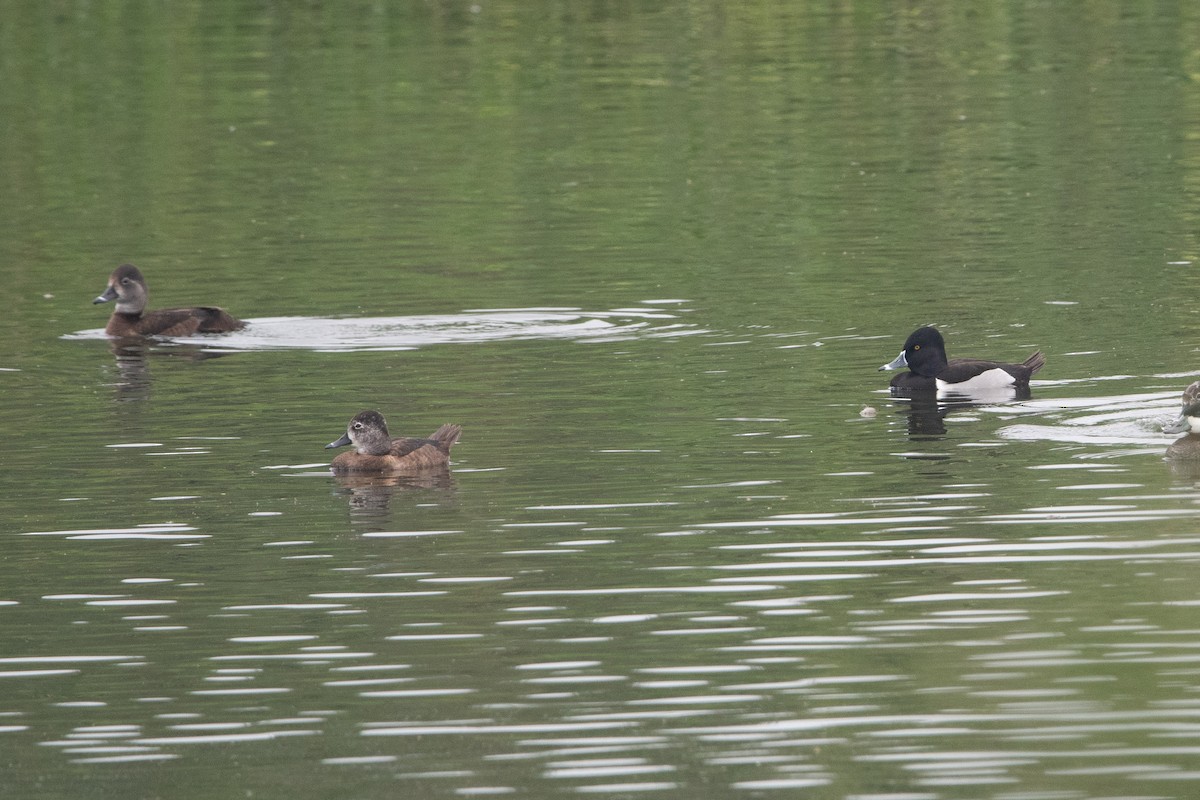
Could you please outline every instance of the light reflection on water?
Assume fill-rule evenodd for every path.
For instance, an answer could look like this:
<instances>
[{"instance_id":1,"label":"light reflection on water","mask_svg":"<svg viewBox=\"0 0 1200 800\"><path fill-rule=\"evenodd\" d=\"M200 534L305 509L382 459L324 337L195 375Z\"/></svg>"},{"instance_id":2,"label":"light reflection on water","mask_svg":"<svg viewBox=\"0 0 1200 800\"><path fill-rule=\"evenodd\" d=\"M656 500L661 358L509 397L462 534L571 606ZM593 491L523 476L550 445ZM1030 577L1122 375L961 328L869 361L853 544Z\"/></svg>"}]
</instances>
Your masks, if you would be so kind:
<instances>
[{"instance_id":1,"label":"light reflection on water","mask_svg":"<svg viewBox=\"0 0 1200 800\"><path fill-rule=\"evenodd\" d=\"M6 138L0 161L13 195L0 238L8 270L3 590L0 600L0 734L12 797L547 797L813 797L852 800L1065 800L1194 797L1200 716L1196 567L1200 557L1200 474L1162 456L1172 440L1158 431L1194 374L1160 372L1194 362L1195 307L1185 290L1195 235L1195 23L1185 4L1133 4L1121 13L1080 14L1066 4L628 4L372 4L332 14L325 3L214 5L197 14L95 13L91 4L8 4ZM447 474L380 479L332 478L313 432L370 393L430 416L452 406L470 434ZM1049 363L1028 399L891 400L874 370L918 319L934 313L966 353L1047 351ZM146 264L159 297L207 300L271 316L231 335L110 344L97 329L54 338L102 319L74 267L118 256ZM345 309L428 310L460 313L352 318Z\"/></svg>"},{"instance_id":2,"label":"light reflection on water","mask_svg":"<svg viewBox=\"0 0 1200 800\"><path fill-rule=\"evenodd\" d=\"M717 796L946 797L1170 796L1172 782L1189 781L1200 707L1191 694L1200 665L1192 574L1200 559L1196 490L1159 463L1169 441L1158 428L1176 410L1184 374L1035 382L1033 397L887 399L875 383L864 396L883 411L857 418L860 398L790 398L797 411L759 409L740 394L710 418L691 420L697 393L639 384L622 365L609 378L626 391L654 396L664 413L688 406L689 424L718 426L718 435L673 441L648 425L633 437L555 429L532 443L507 441L508 457L472 460L434 476L334 477L306 455L257 457L253 505L224 500L225 485L149 482L153 522L18 529L17 542L53 541L67 559L106 565L83 578L0 600L15 628L31 631L0 664L9 704L0 709L0 735L22 739L45 757L46 771L79 765L195 764L221 771L231 747L242 760L280 758L309 779L337 783L369 774L429 797L545 793L652 796L711 784ZM742 380L736 370L763 354L748 354L764 341L801 365L817 351L871 345L872 334L717 332L681 322L685 308L469 310L428 317L258 319L244 333L159 343L114 344L116 401L147 401L153 384L147 353L171 353L190 368L230 352L435 350L498 341L680 343L702 333L686 372ZM152 463L135 463L118 514L142 477L198 460L219 462L239 437L156 436L136 428L101 447ZM78 649L41 645L36 633L47 618L80 634ZM557 389L555 377L521 386L522 394ZM820 456L831 436L845 462ZM545 458L551 472L518 475Z\"/></svg>"},{"instance_id":3,"label":"light reflection on water","mask_svg":"<svg viewBox=\"0 0 1200 800\"><path fill-rule=\"evenodd\" d=\"M1199 601L1186 589L1175 600L1136 590L1086 599L1070 574L1099 559L1124 565L1131 584L1171 577L1170 564L1200 562L1200 536L1128 534L1130 524L1200 518L1171 493L1119 495L1142 484L1098 481L1091 487L1119 497L995 512L987 486L837 499L841 507L660 526L655 515L695 512L697 491L721 492L774 481L679 485L679 494L652 501L530 502L527 522L499 516L486 523L493 559L464 558L457 539L480 545L474 526L367 530L360 541L396 547L363 567L333 542L304 539L263 541L264 554L283 548L331 560L320 586L270 602L221 602L206 619L181 611L127 616L131 629L161 635L205 628L222 618L234 623L228 636L188 655L204 668L171 696L105 690L103 724L81 723L39 740L72 764L129 764L203 758L203 748L297 746L328 770L388 767L425 793L506 794L539 780L601 795L673 792L691 783L690 762L722 771L729 789L776 796L841 785L848 763L875 782L954 791L1018 786L1033 768L1056 796L1075 796L1079 778L1127 781L1125 793L1179 779L1200 749L1186 742L1200 732L1200 704L1182 696L1133 711L1107 699L1129 679L1187 683L1200 663L1188 617L1174 627L1146 621L1157 604L1188 608ZM0 677L44 682L109 669L147 671L159 658L150 647L142 654L4 658ZM45 595L40 603L180 605L182 588L158 578L113 594ZM208 536L204 527L172 523L132 528L28 532L101 547L112 533ZM1048 400L1050 409L1019 412L1047 427L1108 425L1105 401L1088 404L1085 423ZM574 560L591 551L630 564L620 584ZM1033 465L1033 474L1077 476L1070 463ZM0 733L26 735L33 727L17 720ZM1082 436L1073 441L1102 449L1110 443ZM391 492L431 490L381 483ZM453 490L432 504L456 503ZM604 537L568 532L607 529ZM982 408L981 417L1015 410ZM357 736L334 736L347 723ZM923 527L948 533L915 535Z\"/></svg>"}]
</instances>

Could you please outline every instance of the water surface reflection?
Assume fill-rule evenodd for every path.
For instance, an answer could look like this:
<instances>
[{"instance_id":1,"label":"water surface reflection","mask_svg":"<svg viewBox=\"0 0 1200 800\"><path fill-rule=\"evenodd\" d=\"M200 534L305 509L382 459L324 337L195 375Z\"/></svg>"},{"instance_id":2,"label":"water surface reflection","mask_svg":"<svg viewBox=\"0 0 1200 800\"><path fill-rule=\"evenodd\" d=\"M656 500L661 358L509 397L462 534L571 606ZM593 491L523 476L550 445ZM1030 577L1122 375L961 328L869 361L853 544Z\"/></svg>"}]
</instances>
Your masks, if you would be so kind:
<instances>
[{"instance_id":1,"label":"water surface reflection","mask_svg":"<svg viewBox=\"0 0 1200 800\"><path fill-rule=\"evenodd\" d=\"M36 645L11 655L8 734L35 742L70 766L180 761L204 767L236 747L242 758L295 760L318 783L347 771L423 795L517 794L545 783L583 794L665 793L696 785L700 775L720 774L718 797L729 791L790 797L798 788L869 797L879 786L904 786L909 794L973 791L995 798L1031 777L1045 792L1071 797L1083 779L1107 783L1109 793L1166 795L1197 750L1183 740L1200 728L1200 708L1185 693L1200 653L1190 644L1200 496L1152 486L1164 438L1150 424L1159 395L1121 394L1087 403L1046 397L1014 404L960 406L930 445L997 443L999 458L1029 453L1010 470L952 458L929 491L863 491L883 483L910 481L920 462L881 459L849 495L845 477L787 470L787 449L763 472L725 462L726 481L696 482L691 467L669 469L671 455L697 453L666 439L657 451L662 474L644 488L613 481L559 480L550 498L512 481L523 465L480 473L336 479L308 464L275 469L295 499L233 537L202 515L191 524L27 531L27 538L60 537L79 559L140 566L92 575L88 591L23 593L5 608L13 623L54 620L99 632L126 647L40 653ZM1155 460L1087 430L1120 423L1161 444ZM848 430L853 448L876 450L882 427L871 422ZM908 441L910 404L897 404L897 437ZM1131 709L1124 698L1153 686L1151 703ZM188 559L165 559L161 548L191 545ZM65 718L47 714L42 697L64 704ZM1029 503L1021 489L1049 481ZM1051 430L1050 436L1023 435L1021 425ZM1084 491L1086 501L1044 499Z\"/></svg>"},{"instance_id":2,"label":"water surface reflection","mask_svg":"<svg viewBox=\"0 0 1200 800\"><path fill-rule=\"evenodd\" d=\"M415 512L419 509L435 506L446 508L454 507L456 482L449 468L408 475L357 476L353 475L335 475L333 479L338 488L338 493L346 498L352 524L357 531L380 531L393 527L393 517ZM403 499L403 505L392 501Z\"/></svg>"},{"instance_id":3,"label":"water surface reflection","mask_svg":"<svg viewBox=\"0 0 1200 800\"><path fill-rule=\"evenodd\" d=\"M106 338L114 360L116 379L109 384L114 388L114 398L120 402L142 402L149 399L153 383L150 363L152 358L173 358L193 362L199 362L221 357L222 353L212 351L199 344L191 344L141 337Z\"/></svg>"},{"instance_id":4,"label":"water surface reflection","mask_svg":"<svg viewBox=\"0 0 1200 800\"><path fill-rule=\"evenodd\" d=\"M212 4L111 13L101 4L6 4L3 171L13 189L0 239L12 299L3 326L6 386L0 677L5 794L23 798L556 796L925 800L1064 800L1196 795L1200 491L1156 426L1176 411L1198 326L1186 281L1195 234L1195 12L1181 3L1082 13L1070 4L555 4ZM934 311L969 341L1036 334L1050 361L1031 397L963 404L893 404L874 419L848 418L879 390L879 340ZM69 268L119 251L160 264L180 298L209 296L267 317L236 333L103 352L99 330L77 333L78 303L92 288ZM328 425L373 393L420 419L461 419L473 438L449 484L338 483L318 459ZM172 363L188 351L240 353L217 364Z\"/></svg>"}]
</instances>

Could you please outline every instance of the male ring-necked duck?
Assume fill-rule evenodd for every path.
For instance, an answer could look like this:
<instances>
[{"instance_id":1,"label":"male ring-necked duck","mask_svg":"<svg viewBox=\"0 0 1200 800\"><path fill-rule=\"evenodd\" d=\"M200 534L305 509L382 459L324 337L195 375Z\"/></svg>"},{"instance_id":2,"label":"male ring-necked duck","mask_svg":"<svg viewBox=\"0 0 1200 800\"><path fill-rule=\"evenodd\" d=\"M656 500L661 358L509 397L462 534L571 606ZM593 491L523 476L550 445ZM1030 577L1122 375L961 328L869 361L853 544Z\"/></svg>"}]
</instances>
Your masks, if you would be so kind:
<instances>
[{"instance_id":1,"label":"male ring-necked duck","mask_svg":"<svg viewBox=\"0 0 1200 800\"><path fill-rule=\"evenodd\" d=\"M1041 352L1036 352L1019 365L978 359L960 359L948 360L942 335L934 327L922 327L913 332L907 339L901 352L893 361L879 368L882 371L908 367L909 371L894 376L889 385L894 389L907 391L918 390L936 390L968 393L975 390L1009 387L1020 389L1028 388L1030 377L1044 366L1045 359Z\"/></svg>"},{"instance_id":2,"label":"male ring-necked duck","mask_svg":"<svg viewBox=\"0 0 1200 800\"><path fill-rule=\"evenodd\" d=\"M326 446L327 449L353 444L356 450L339 454L331 464L333 472L385 473L440 469L448 467L450 450L461 434L461 425L444 424L428 438L390 437L384 417L378 411L368 410L356 415L350 422L344 435Z\"/></svg>"},{"instance_id":3,"label":"male ring-necked duck","mask_svg":"<svg viewBox=\"0 0 1200 800\"><path fill-rule=\"evenodd\" d=\"M154 335L175 336L188 336L198 333L220 333L241 330L247 323L235 318L222 309L215 307L174 308L145 312L148 296L146 282L138 268L131 264L123 264L111 273L105 292L93 300L93 304L104 303L116 299L117 303L105 329L106 334L115 337L150 336Z\"/></svg>"}]
</instances>

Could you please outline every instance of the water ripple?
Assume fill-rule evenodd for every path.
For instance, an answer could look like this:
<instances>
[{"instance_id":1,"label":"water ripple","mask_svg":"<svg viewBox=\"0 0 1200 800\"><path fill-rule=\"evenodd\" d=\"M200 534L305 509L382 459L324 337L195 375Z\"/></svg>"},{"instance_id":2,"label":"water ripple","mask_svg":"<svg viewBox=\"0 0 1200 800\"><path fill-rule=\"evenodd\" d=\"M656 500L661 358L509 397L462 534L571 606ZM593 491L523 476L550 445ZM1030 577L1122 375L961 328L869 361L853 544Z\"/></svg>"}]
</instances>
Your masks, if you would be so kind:
<instances>
[{"instance_id":1,"label":"water ripple","mask_svg":"<svg viewBox=\"0 0 1200 800\"><path fill-rule=\"evenodd\" d=\"M1140 445L1132 451L1124 450L1118 454L1132 454L1165 447L1166 442L1161 431L1162 423L1178 412L1178 392L1170 391L1081 398L1059 398L1028 401L1022 404L1026 410L1038 412L1044 422L1015 424L1001 428L997 433L1002 438L1021 441L1047 441L1089 445Z\"/></svg>"},{"instance_id":2,"label":"water ripple","mask_svg":"<svg viewBox=\"0 0 1200 800\"><path fill-rule=\"evenodd\" d=\"M291 317L253 318L244 330L214 336L208 335L172 338L171 342L201 346L208 352L271 351L298 349L323 352L356 352L408 350L432 345L474 343L535 339L560 339L586 341L618 341L641 337L687 336L706 332L697 326L678 322L678 315L658 309L633 308L591 312L576 308L473 309L454 314L363 318ZM65 335L64 339L108 339L103 329L91 329Z\"/></svg>"},{"instance_id":3,"label":"water ripple","mask_svg":"<svg viewBox=\"0 0 1200 800\"><path fill-rule=\"evenodd\" d=\"M366 723L361 734L365 736L407 736L504 734L571 733L581 731L610 730L630 727L631 723L616 721L595 721L523 724L506 724L478 721L473 723L449 724L440 724Z\"/></svg>"},{"instance_id":4,"label":"water ripple","mask_svg":"<svg viewBox=\"0 0 1200 800\"><path fill-rule=\"evenodd\" d=\"M1033 507L1019 512L973 515L960 512L978 510L971 506L940 507L932 511L945 513L883 515L866 515L862 512L833 512L772 515L764 518L694 523L695 529L749 529L760 531L793 528L812 528L854 526L877 528L879 532L911 531L913 522L958 522L969 521L985 525L1045 525L1089 523L1124 523L1197 518L1200 514L1200 508L1152 508L1113 503ZM825 540L818 542L774 542L722 545L719 549L764 551L807 548L809 557L853 554L845 548L864 549L922 544L961 545L966 548L973 543L983 541L977 538L947 537L939 539L856 540L852 542L836 543ZM1058 488L1084 488L1107 491L1129 488L1141 488L1139 484L1093 484ZM1123 548L1127 544L1110 542L1106 547ZM1045 550L1049 546L1025 545ZM1175 539L1174 544L1193 542Z\"/></svg>"},{"instance_id":5,"label":"water ripple","mask_svg":"<svg viewBox=\"0 0 1200 800\"><path fill-rule=\"evenodd\" d=\"M176 523L139 525L131 528L105 528L26 532L19 534L25 536L60 536L68 539L81 540L109 540L118 539L163 540L168 541L202 539L209 538L208 534L191 533L195 528L184 524Z\"/></svg>"}]
</instances>

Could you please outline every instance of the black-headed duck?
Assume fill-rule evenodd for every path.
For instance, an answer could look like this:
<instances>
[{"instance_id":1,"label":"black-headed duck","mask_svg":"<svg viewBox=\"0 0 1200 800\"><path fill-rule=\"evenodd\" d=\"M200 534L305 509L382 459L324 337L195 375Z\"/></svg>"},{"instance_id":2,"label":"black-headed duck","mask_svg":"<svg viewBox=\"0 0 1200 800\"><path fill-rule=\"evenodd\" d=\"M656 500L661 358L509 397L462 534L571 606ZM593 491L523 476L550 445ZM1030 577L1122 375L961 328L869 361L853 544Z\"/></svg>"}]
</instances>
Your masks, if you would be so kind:
<instances>
[{"instance_id":1,"label":"black-headed duck","mask_svg":"<svg viewBox=\"0 0 1200 800\"><path fill-rule=\"evenodd\" d=\"M461 426L454 424L444 424L428 438L390 437L384 417L378 411L368 410L356 415L349 423L343 436L327 445L327 449L353 444L356 449L338 455L331 464L334 473L391 473L438 469L445 469L449 463L450 450L460 436Z\"/></svg>"},{"instance_id":2,"label":"black-headed duck","mask_svg":"<svg viewBox=\"0 0 1200 800\"><path fill-rule=\"evenodd\" d=\"M123 264L111 273L106 290L94 300L94 304L118 300L105 329L107 335L115 337L150 336L188 336L198 333L221 333L239 330L245 327L246 323L235 318L221 308L213 307L172 308L145 312L148 296L146 282L139 269L131 264Z\"/></svg>"},{"instance_id":3,"label":"black-headed duck","mask_svg":"<svg viewBox=\"0 0 1200 800\"><path fill-rule=\"evenodd\" d=\"M968 393L972 391L1010 387L1027 390L1031 376L1044 366L1045 359L1041 352L1036 352L1020 364L1015 364L968 358L948 360L944 340L939 331L932 327L922 327L913 332L907 339L901 352L893 361L878 369L891 370L907 367L910 371L901 373L892 378L890 386L897 391L933 390Z\"/></svg>"}]
</instances>

